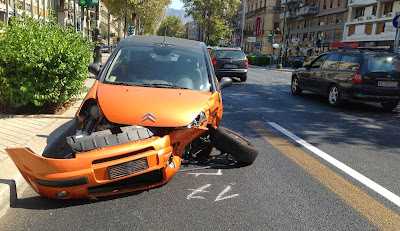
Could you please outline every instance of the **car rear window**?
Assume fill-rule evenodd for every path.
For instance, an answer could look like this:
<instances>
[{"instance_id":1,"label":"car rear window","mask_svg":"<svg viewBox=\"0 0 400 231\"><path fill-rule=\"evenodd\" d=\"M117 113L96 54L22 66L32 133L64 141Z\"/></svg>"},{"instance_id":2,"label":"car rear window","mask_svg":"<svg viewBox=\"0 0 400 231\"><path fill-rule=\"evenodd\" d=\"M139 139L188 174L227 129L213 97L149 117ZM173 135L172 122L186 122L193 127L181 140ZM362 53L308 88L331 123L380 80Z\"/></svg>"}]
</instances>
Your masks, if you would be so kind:
<instances>
[{"instance_id":1,"label":"car rear window","mask_svg":"<svg viewBox=\"0 0 400 231\"><path fill-rule=\"evenodd\" d=\"M217 58L225 58L240 59L244 59L245 57L245 55L243 51L233 50L217 50L215 56Z\"/></svg>"},{"instance_id":2,"label":"car rear window","mask_svg":"<svg viewBox=\"0 0 400 231\"><path fill-rule=\"evenodd\" d=\"M397 56L387 56L371 55L366 57L366 62L368 70L368 71L373 72L400 72L400 58Z\"/></svg>"}]
</instances>

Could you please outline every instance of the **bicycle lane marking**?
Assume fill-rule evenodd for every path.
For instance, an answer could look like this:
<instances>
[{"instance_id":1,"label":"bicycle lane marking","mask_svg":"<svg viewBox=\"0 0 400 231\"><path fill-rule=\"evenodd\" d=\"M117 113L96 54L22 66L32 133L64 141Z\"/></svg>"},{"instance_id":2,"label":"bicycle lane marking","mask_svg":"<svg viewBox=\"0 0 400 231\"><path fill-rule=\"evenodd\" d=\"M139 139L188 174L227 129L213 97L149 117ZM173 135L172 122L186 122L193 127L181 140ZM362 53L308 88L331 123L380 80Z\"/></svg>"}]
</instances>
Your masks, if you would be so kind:
<instances>
[{"instance_id":1,"label":"bicycle lane marking","mask_svg":"<svg viewBox=\"0 0 400 231\"><path fill-rule=\"evenodd\" d=\"M272 145L286 156L297 164L345 202L369 220L373 224L377 227L384 230L396 230L400 225L400 216L394 212L342 177L329 168L274 132L260 122L252 122L246 124ZM287 130L275 123L269 122L270 126L306 148L327 161L344 172L372 189L396 205L400 206L400 198L376 183L320 150L298 137L291 133Z\"/></svg>"}]
</instances>

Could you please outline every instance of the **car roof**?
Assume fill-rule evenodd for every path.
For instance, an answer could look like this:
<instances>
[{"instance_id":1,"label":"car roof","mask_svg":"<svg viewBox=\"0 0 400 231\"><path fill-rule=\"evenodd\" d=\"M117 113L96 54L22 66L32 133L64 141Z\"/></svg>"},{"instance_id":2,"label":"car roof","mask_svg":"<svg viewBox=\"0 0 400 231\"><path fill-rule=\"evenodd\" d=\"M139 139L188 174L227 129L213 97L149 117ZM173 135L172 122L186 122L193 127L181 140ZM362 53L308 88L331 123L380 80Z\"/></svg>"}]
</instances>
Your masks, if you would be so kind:
<instances>
[{"instance_id":1,"label":"car roof","mask_svg":"<svg viewBox=\"0 0 400 231\"><path fill-rule=\"evenodd\" d=\"M176 48L185 49L196 50L201 51L202 49L202 42L197 41L172 37L156 36L133 35L128 37L123 41L122 47L123 46L139 46L137 45L146 46L152 46L157 43L173 44Z\"/></svg>"},{"instance_id":2,"label":"car roof","mask_svg":"<svg viewBox=\"0 0 400 231\"><path fill-rule=\"evenodd\" d=\"M239 48L230 48L226 47L224 48L219 48L215 49L216 51L223 50L239 51L243 51Z\"/></svg>"}]
</instances>

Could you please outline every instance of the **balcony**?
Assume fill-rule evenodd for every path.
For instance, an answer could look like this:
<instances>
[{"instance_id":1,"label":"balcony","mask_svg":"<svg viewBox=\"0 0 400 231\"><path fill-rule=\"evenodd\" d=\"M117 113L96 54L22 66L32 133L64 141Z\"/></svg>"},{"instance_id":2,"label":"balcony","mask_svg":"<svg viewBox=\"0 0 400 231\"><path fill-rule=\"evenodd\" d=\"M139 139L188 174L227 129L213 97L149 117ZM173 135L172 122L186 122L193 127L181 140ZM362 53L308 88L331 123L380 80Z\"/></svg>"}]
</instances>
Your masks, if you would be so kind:
<instances>
[{"instance_id":1,"label":"balcony","mask_svg":"<svg viewBox=\"0 0 400 231\"><path fill-rule=\"evenodd\" d=\"M301 8L300 8L297 13L300 16L313 15L318 14L318 6L306 6Z\"/></svg>"},{"instance_id":2,"label":"balcony","mask_svg":"<svg viewBox=\"0 0 400 231\"><path fill-rule=\"evenodd\" d=\"M274 6L273 9L273 11L284 11L284 7L280 6Z\"/></svg>"},{"instance_id":3,"label":"balcony","mask_svg":"<svg viewBox=\"0 0 400 231\"><path fill-rule=\"evenodd\" d=\"M290 11L286 12L286 19L290 20L295 19L299 16L298 15L295 11ZM281 13L279 17L280 20L284 20L285 16L285 13Z\"/></svg>"},{"instance_id":4,"label":"balcony","mask_svg":"<svg viewBox=\"0 0 400 231\"><path fill-rule=\"evenodd\" d=\"M365 6L370 5L376 3L376 0L349 0L348 5L350 7L354 7Z\"/></svg>"},{"instance_id":5,"label":"balcony","mask_svg":"<svg viewBox=\"0 0 400 231\"><path fill-rule=\"evenodd\" d=\"M299 3L299 0L281 0L281 5L289 4L288 5L290 4Z\"/></svg>"}]
</instances>

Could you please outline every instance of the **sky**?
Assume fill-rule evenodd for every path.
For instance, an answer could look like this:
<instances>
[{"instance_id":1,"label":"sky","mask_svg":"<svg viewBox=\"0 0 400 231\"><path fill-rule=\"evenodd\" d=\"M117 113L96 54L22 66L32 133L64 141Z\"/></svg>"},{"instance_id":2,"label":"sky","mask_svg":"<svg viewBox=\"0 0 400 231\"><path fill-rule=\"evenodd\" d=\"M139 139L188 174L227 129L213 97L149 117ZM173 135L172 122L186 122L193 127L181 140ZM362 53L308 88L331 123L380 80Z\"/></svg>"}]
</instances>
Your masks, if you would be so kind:
<instances>
[{"instance_id":1,"label":"sky","mask_svg":"<svg viewBox=\"0 0 400 231\"><path fill-rule=\"evenodd\" d=\"M172 0L172 2L170 6L169 7L169 8L178 9L176 10L181 10L183 6L183 3L179 0Z\"/></svg>"}]
</instances>

